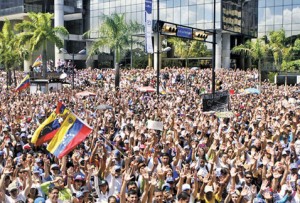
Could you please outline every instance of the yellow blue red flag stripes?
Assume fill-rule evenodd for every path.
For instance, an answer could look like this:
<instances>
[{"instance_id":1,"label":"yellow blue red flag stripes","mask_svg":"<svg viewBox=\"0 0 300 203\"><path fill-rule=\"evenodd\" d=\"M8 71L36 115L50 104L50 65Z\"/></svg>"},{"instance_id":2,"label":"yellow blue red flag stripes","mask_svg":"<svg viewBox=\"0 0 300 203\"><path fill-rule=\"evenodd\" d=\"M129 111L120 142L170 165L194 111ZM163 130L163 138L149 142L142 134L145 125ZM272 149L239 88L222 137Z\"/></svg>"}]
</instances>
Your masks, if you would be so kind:
<instances>
[{"instance_id":1,"label":"yellow blue red flag stripes","mask_svg":"<svg viewBox=\"0 0 300 203\"><path fill-rule=\"evenodd\" d=\"M86 137L92 132L92 128L87 124L71 112L66 118L62 124L60 129L56 134L54 138L52 139L47 148L47 150L56 156L56 157L61 158L66 155L82 142L83 142Z\"/></svg>"},{"instance_id":2,"label":"yellow blue red flag stripes","mask_svg":"<svg viewBox=\"0 0 300 203\"><path fill-rule=\"evenodd\" d=\"M32 66L34 67L39 66L42 64L42 57L40 54L35 61Z\"/></svg>"},{"instance_id":3,"label":"yellow blue red flag stripes","mask_svg":"<svg viewBox=\"0 0 300 203\"><path fill-rule=\"evenodd\" d=\"M65 114L66 112L65 111L67 110L65 105L60 101L59 101L56 108L56 114Z\"/></svg>"},{"instance_id":4,"label":"yellow blue red flag stripes","mask_svg":"<svg viewBox=\"0 0 300 203\"><path fill-rule=\"evenodd\" d=\"M58 131L60 127L60 125L59 120L55 117L57 117L55 112L52 112L52 113L37 129L34 133L33 138L32 136L31 142L37 146L39 146L46 142L50 141L55 135Z\"/></svg>"},{"instance_id":5,"label":"yellow blue red flag stripes","mask_svg":"<svg viewBox=\"0 0 300 203\"><path fill-rule=\"evenodd\" d=\"M16 88L15 91L22 91L24 89L28 88L30 85L30 79L29 75L26 75L26 76Z\"/></svg>"}]
</instances>

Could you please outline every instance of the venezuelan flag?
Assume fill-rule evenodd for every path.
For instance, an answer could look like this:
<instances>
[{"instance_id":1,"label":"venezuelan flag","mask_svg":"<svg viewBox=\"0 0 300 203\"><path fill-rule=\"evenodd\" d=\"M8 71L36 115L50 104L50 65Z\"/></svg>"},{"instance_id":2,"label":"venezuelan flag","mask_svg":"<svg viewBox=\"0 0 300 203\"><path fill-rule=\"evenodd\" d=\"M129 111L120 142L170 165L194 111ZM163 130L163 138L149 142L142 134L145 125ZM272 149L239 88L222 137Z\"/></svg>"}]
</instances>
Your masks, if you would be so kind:
<instances>
[{"instance_id":1,"label":"venezuelan flag","mask_svg":"<svg viewBox=\"0 0 300 203\"><path fill-rule=\"evenodd\" d=\"M65 114L67 110L66 111L66 106L60 101L59 101L56 108L56 114Z\"/></svg>"},{"instance_id":2,"label":"venezuelan flag","mask_svg":"<svg viewBox=\"0 0 300 203\"><path fill-rule=\"evenodd\" d=\"M40 54L35 61L32 66L34 67L39 66L42 64L42 57Z\"/></svg>"},{"instance_id":3,"label":"venezuelan flag","mask_svg":"<svg viewBox=\"0 0 300 203\"><path fill-rule=\"evenodd\" d=\"M29 75L26 75L26 76L16 88L15 91L22 91L24 89L28 88L30 85L30 79Z\"/></svg>"},{"instance_id":4,"label":"venezuelan flag","mask_svg":"<svg viewBox=\"0 0 300 203\"><path fill-rule=\"evenodd\" d=\"M46 142L47 142L53 138L59 129L60 128L60 124L58 119L56 118L57 116L55 112L52 112L52 113L37 129L34 133L33 138L32 136L31 142L35 144L37 146L39 146Z\"/></svg>"},{"instance_id":5,"label":"venezuelan flag","mask_svg":"<svg viewBox=\"0 0 300 203\"><path fill-rule=\"evenodd\" d=\"M56 157L61 158L66 155L71 151L79 144L92 132L92 128L74 114L70 113L66 118L62 124L60 129L55 136L48 145L47 150L56 156Z\"/></svg>"}]
</instances>

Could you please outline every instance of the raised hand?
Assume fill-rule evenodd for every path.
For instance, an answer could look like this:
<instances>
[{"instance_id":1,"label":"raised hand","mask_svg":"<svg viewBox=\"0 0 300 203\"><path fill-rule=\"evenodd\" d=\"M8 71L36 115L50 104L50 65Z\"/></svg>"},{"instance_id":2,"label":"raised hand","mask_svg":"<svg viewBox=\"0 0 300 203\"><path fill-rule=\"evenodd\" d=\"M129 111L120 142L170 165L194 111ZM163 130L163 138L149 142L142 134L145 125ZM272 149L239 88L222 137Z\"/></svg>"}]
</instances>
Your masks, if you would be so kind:
<instances>
[{"instance_id":1,"label":"raised hand","mask_svg":"<svg viewBox=\"0 0 300 203\"><path fill-rule=\"evenodd\" d=\"M249 193L248 188L244 187L243 186L243 190L241 192L241 196L247 196Z\"/></svg>"},{"instance_id":2,"label":"raised hand","mask_svg":"<svg viewBox=\"0 0 300 203\"><path fill-rule=\"evenodd\" d=\"M234 168L231 168L230 173L231 177L235 177L237 174L236 168L232 167Z\"/></svg>"}]
</instances>

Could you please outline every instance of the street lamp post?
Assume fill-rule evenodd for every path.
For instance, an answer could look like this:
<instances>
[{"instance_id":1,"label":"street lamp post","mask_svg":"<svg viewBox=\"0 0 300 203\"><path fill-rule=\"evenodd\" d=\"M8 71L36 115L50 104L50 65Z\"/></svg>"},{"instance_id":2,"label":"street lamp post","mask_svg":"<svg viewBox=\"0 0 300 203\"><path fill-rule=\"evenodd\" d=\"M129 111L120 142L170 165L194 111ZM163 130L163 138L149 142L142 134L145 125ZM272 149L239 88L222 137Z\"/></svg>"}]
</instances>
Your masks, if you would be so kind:
<instances>
[{"instance_id":1,"label":"street lamp post","mask_svg":"<svg viewBox=\"0 0 300 203\"><path fill-rule=\"evenodd\" d=\"M214 100L215 90L215 73L216 57L216 0L214 0L213 7L213 14L214 12L213 19L213 46L212 63L212 92L213 98Z\"/></svg>"},{"instance_id":2,"label":"street lamp post","mask_svg":"<svg viewBox=\"0 0 300 203\"><path fill-rule=\"evenodd\" d=\"M159 22L160 17L159 14L159 0L157 0L157 54L156 52L157 56L157 68L156 73L157 79L156 83L157 87L156 86L157 90L157 96L159 101L159 81L160 69L159 65L160 67L160 58L159 60L160 55L159 51L160 47L160 35L159 31L160 33Z\"/></svg>"}]
</instances>

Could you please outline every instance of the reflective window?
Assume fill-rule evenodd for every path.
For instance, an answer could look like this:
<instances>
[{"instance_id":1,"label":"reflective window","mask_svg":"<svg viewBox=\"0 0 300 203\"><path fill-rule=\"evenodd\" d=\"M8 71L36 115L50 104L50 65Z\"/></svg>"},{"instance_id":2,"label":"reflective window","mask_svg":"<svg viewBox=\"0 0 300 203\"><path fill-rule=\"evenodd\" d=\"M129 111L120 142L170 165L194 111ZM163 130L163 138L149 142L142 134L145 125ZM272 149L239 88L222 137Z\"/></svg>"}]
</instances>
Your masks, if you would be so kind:
<instances>
[{"instance_id":1,"label":"reflective window","mask_svg":"<svg viewBox=\"0 0 300 203\"><path fill-rule=\"evenodd\" d=\"M265 7L265 3L266 5L265 1L267 0L259 0L259 5L258 3L259 7Z\"/></svg>"},{"instance_id":2,"label":"reflective window","mask_svg":"<svg viewBox=\"0 0 300 203\"><path fill-rule=\"evenodd\" d=\"M187 6L189 4L189 0L181 0L181 6Z\"/></svg>"},{"instance_id":3,"label":"reflective window","mask_svg":"<svg viewBox=\"0 0 300 203\"><path fill-rule=\"evenodd\" d=\"M266 21L265 14L265 8L259 8L258 13L258 25L265 25L265 19Z\"/></svg>"},{"instance_id":4,"label":"reflective window","mask_svg":"<svg viewBox=\"0 0 300 203\"><path fill-rule=\"evenodd\" d=\"M274 6L275 4L274 0L267 0L266 2L266 6Z\"/></svg>"},{"instance_id":5,"label":"reflective window","mask_svg":"<svg viewBox=\"0 0 300 203\"><path fill-rule=\"evenodd\" d=\"M188 22L190 25L197 22L197 18L196 11L197 7L193 6L189 6L188 9L189 22Z\"/></svg>"},{"instance_id":6,"label":"reflective window","mask_svg":"<svg viewBox=\"0 0 300 203\"><path fill-rule=\"evenodd\" d=\"M293 4L296 5L300 5L300 0L293 0Z\"/></svg>"},{"instance_id":7,"label":"reflective window","mask_svg":"<svg viewBox=\"0 0 300 203\"><path fill-rule=\"evenodd\" d=\"M292 0L284 0L283 4L284 2L284 5L292 5Z\"/></svg>"},{"instance_id":8,"label":"reflective window","mask_svg":"<svg viewBox=\"0 0 300 203\"><path fill-rule=\"evenodd\" d=\"M294 23L299 22L300 12L300 5L296 6L294 6L292 12L292 23Z\"/></svg>"},{"instance_id":9,"label":"reflective window","mask_svg":"<svg viewBox=\"0 0 300 203\"><path fill-rule=\"evenodd\" d=\"M180 0L174 0L174 7L179 7L180 5Z\"/></svg>"},{"instance_id":10,"label":"reflective window","mask_svg":"<svg viewBox=\"0 0 300 203\"><path fill-rule=\"evenodd\" d=\"M188 25L189 21L188 18L189 20L188 15L188 6L183 6L185 7L181 7L181 24L184 25Z\"/></svg>"},{"instance_id":11,"label":"reflective window","mask_svg":"<svg viewBox=\"0 0 300 203\"><path fill-rule=\"evenodd\" d=\"M285 0L275 0L275 6L282 6L283 5L283 1Z\"/></svg>"},{"instance_id":12,"label":"reflective window","mask_svg":"<svg viewBox=\"0 0 300 203\"><path fill-rule=\"evenodd\" d=\"M266 17L266 25L273 25L274 23L274 7L268 7L265 9Z\"/></svg>"},{"instance_id":13,"label":"reflective window","mask_svg":"<svg viewBox=\"0 0 300 203\"><path fill-rule=\"evenodd\" d=\"M274 12L275 14L274 19L274 23L277 24L281 24L282 26L283 20L283 7L275 7L275 11Z\"/></svg>"}]
</instances>

